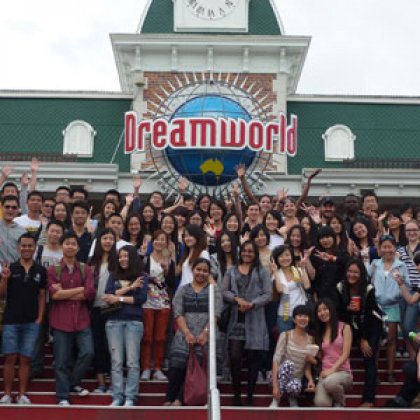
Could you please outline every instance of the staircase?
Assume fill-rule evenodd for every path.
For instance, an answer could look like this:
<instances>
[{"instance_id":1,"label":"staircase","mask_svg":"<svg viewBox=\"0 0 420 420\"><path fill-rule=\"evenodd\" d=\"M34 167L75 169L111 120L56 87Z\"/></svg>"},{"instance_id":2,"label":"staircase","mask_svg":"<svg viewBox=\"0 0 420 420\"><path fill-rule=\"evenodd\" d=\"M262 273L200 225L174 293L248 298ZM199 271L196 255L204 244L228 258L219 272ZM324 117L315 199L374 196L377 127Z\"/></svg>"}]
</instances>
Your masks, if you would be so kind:
<instances>
[{"instance_id":1,"label":"staircase","mask_svg":"<svg viewBox=\"0 0 420 420\"><path fill-rule=\"evenodd\" d=\"M121 407L113 408L108 407L111 401L111 394L91 394L86 397L71 396L72 407L60 408L56 406L53 360L51 348L47 347L43 376L32 381L29 386L28 395L34 405L27 407L17 407L16 405L0 406L0 419L16 420L20 419L43 420L51 418L63 420L73 419L77 416L81 420L92 418L104 420L114 420L117 409L119 420L132 419L135 412L136 419L159 420L185 420L185 415L195 420L207 419L207 407L162 407L165 397L167 382L148 381L140 383L140 393L137 407L133 409ZM354 377L354 386L346 401L346 409L316 409L312 407L312 399L309 395L302 397L299 402L300 408L288 408L286 400L281 402L283 408L275 409L267 408L272 401L270 387L266 384L257 384L254 399L254 407L235 408L231 407L233 395L231 384L223 381L219 385L221 396L222 418L230 420L264 419L265 420L278 419L280 409L283 417L287 412L287 420L301 420L307 416L312 420L323 420L327 412L329 417L337 416L340 420L353 419L356 414L359 420L373 420L375 416L381 420L384 415L390 418L397 415L399 420L420 418L420 411L362 410L357 408L360 404L364 373L362 359L358 351L354 350L352 354L352 366ZM396 395L402 383L403 377L402 369L405 359L397 358L395 369L396 383L392 384L386 383L386 365L385 354L383 349L380 354L379 365L379 377L381 382L377 388L377 406L381 407L386 400ZM96 387L96 381L93 376L93 372L89 371L81 385L91 391ZM0 357L0 390L3 391L3 357ZM245 380L246 372L243 371L243 396L245 396L246 385Z\"/></svg>"}]
</instances>

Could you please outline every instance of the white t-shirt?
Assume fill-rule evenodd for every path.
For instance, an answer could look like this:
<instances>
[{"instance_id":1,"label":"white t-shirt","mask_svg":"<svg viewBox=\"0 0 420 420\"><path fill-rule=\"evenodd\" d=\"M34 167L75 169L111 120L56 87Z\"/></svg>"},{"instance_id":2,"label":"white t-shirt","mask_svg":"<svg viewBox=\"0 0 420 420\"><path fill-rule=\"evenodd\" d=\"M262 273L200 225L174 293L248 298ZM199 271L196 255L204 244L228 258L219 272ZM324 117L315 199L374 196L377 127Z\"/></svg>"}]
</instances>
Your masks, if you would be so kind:
<instances>
[{"instance_id":1,"label":"white t-shirt","mask_svg":"<svg viewBox=\"0 0 420 420\"><path fill-rule=\"evenodd\" d=\"M62 250L61 249L57 250L52 250L45 245L43 247L41 258L41 265L46 268L47 268L52 265L56 265L60 264L60 262L63 256ZM34 255L35 260L38 254L38 247Z\"/></svg>"},{"instance_id":2,"label":"white t-shirt","mask_svg":"<svg viewBox=\"0 0 420 420\"><path fill-rule=\"evenodd\" d=\"M41 220L34 220L29 218L27 214L14 218L14 222L17 224L27 230L27 232L34 234L36 234L41 224Z\"/></svg>"},{"instance_id":3,"label":"white t-shirt","mask_svg":"<svg viewBox=\"0 0 420 420\"><path fill-rule=\"evenodd\" d=\"M182 266L182 270L181 279L179 286L180 287L181 287L192 282L193 278L193 275L191 267L189 263L189 259L190 258L186 259ZM205 258L209 260L210 262L210 255L208 251L207 250L203 250L200 255L201 258Z\"/></svg>"},{"instance_id":4,"label":"white t-shirt","mask_svg":"<svg viewBox=\"0 0 420 420\"><path fill-rule=\"evenodd\" d=\"M105 302L102 299L105 293L106 286L109 278L110 274L108 270L108 263L102 263L100 269L97 291L94 302L93 306L95 307L99 307L106 306Z\"/></svg>"},{"instance_id":5,"label":"white t-shirt","mask_svg":"<svg viewBox=\"0 0 420 420\"><path fill-rule=\"evenodd\" d=\"M284 244L284 239L281 235L277 234L270 234L270 241L268 247L270 250L271 251L276 247Z\"/></svg>"}]
</instances>

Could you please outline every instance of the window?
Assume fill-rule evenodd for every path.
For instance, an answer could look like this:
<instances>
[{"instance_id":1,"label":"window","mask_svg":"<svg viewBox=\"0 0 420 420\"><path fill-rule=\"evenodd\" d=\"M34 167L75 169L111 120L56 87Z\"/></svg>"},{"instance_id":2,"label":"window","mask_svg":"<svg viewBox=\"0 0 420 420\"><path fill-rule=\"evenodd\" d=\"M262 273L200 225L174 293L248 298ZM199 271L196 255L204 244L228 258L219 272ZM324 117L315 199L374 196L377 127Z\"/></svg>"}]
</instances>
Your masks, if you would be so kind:
<instances>
[{"instance_id":1,"label":"window","mask_svg":"<svg viewBox=\"0 0 420 420\"><path fill-rule=\"evenodd\" d=\"M93 157L94 139L96 132L90 124L84 121L79 120L75 120L70 123L63 132L64 140L63 150L63 154L74 154L80 157Z\"/></svg>"},{"instance_id":2,"label":"window","mask_svg":"<svg viewBox=\"0 0 420 420\"><path fill-rule=\"evenodd\" d=\"M342 161L345 159L354 159L354 143L356 136L352 132L349 127L342 125L335 125L327 129L328 130L321 136L324 140L325 152L325 161Z\"/></svg>"}]
</instances>

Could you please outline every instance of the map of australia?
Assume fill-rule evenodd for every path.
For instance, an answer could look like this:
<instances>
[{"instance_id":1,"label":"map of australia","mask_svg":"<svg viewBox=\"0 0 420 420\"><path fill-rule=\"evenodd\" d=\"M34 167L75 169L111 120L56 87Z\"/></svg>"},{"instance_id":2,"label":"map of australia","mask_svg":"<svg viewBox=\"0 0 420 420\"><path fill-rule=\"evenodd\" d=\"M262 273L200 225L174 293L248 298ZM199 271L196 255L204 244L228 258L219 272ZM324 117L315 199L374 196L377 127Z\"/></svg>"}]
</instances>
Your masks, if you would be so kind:
<instances>
[{"instance_id":1,"label":"map of australia","mask_svg":"<svg viewBox=\"0 0 420 420\"><path fill-rule=\"evenodd\" d=\"M209 173L213 173L216 177L216 179L219 179L220 175L224 172L224 167L220 160L216 159L212 158L214 159L209 159L202 163L200 167L201 172L205 175Z\"/></svg>"}]
</instances>

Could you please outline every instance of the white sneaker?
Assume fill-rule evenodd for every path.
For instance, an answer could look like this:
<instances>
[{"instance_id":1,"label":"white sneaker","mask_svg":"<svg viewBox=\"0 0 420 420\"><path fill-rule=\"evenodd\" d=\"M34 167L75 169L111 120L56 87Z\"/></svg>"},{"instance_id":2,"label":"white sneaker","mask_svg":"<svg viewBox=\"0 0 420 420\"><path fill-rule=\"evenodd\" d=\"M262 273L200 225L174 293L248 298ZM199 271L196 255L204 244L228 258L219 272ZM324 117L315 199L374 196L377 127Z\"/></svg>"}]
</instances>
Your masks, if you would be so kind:
<instances>
[{"instance_id":1,"label":"white sneaker","mask_svg":"<svg viewBox=\"0 0 420 420\"><path fill-rule=\"evenodd\" d=\"M150 369L146 369L142 372L141 376L141 380L144 381L149 381L151 378L151 371Z\"/></svg>"},{"instance_id":2,"label":"white sneaker","mask_svg":"<svg viewBox=\"0 0 420 420\"><path fill-rule=\"evenodd\" d=\"M107 389L105 385L99 385L98 387L93 390L94 395L95 394L99 394L106 393L107 391Z\"/></svg>"},{"instance_id":3,"label":"white sneaker","mask_svg":"<svg viewBox=\"0 0 420 420\"><path fill-rule=\"evenodd\" d=\"M162 381L167 381L167 378L165 374L160 370L155 370L153 376L153 380Z\"/></svg>"},{"instance_id":4,"label":"white sneaker","mask_svg":"<svg viewBox=\"0 0 420 420\"><path fill-rule=\"evenodd\" d=\"M123 402L120 400L117 399L113 400L111 404L109 405L113 407L118 407L123 405Z\"/></svg>"},{"instance_id":5,"label":"white sneaker","mask_svg":"<svg viewBox=\"0 0 420 420\"><path fill-rule=\"evenodd\" d=\"M66 407L70 406L70 404L69 400L63 399L64 400L60 400L58 404L58 405L62 407Z\"/></svg>"},{"instance_id":6,"label":"white sneaker","mask_svg":"<svg viewBox=\"0 0 420 420\"><path fill-rule=\"evenodd\" d=\"M16 400L16 403L19 405L30 405L31 403L30 399L25 395L23 394L24 395L19 395Z\"/></svg>"},{"instance_id":7,"label":"white sneaker","mask_svg":"<svg viewBox=\"0 0 420 420\"><path fill-rule=\"evenodd\" d=\"M272 402L270 403L269 408L278 408L278 404L277 400L273 398Z\"/></svg>"},{"instance_id":8,"label":"white sneaker","mask_svg":"<svg viewBox=\"0 0 420 420\"><path fill-rule=\"evenodd\" d=\"M130 399L126 399L124 405L126 407L131 407L135 406L135 405L134 401Z\"/></svg>"},{"instance_id":9,"label":"white sneaker","mask_svg":"<svg viewBox=\"0 0 420 420\"><path fill-rule=\"evenodd\" d=\"M262 372L260 370L258 373L257 382L258 384L262 384L266 383L266 381L264 377Z\"/></svg>"},{"instance_id":10,"label":"white sneaker","mask_svg":"<svg viewBox=\"0 0 420 420\"><path fill-rule=\"evenodd\" d=\"M77 385L72 388L72 392L75 393L76 393L81 397L85 397L89 395L89 391L86 389L82 388L82 387Z\"/></svg>"},{"instance_id":11,"label":"white sneaker","mask_svg":"<svg viewBox=\"0 0 420 420\"><path fill-rule=\"evenodd\" d=\"M12 399L10 395L6 394L4 394L2 398L0 400L0 404L12 404Z\"/></svg>"}]
</instances>

